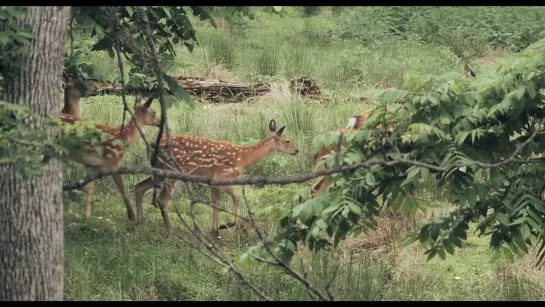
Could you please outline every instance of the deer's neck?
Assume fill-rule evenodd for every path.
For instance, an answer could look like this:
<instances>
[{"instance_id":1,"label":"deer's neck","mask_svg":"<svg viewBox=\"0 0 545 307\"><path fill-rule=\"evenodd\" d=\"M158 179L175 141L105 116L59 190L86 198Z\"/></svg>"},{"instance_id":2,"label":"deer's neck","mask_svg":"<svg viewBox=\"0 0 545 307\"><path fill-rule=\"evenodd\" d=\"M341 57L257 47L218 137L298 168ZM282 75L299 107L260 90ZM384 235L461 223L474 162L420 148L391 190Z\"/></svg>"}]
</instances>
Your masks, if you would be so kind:
<instances>
[{"instance_id":1,"label":"deer's neck","mask_svg":"<svg viewBox=\"0 0 545 307\"><path fill-rule=\"evenodd\" d=\"M261 161L265 159L270 155L275 152L273 145L274 140L272 136L270 136L263 140L259 143L255 145L251 146L236 146L241 152L241 161L239 165L245 169L252 166Z\"/></svg>"},{"instance_id":2,"label":"deer's neck","mask_svg":"<svg viewBox=\"0 0 545 307\"><path fill-rule=\"evenodd\" d=\"M125 124L121 130L120 128L120 137L122 141L126 144L132 144L136 141L139 134L139 131L137 126L137 123L141 130L144 126L140 124L139 124L137 120L133 117L129 122L129 123Z\"/></svg>"}]
</instances>

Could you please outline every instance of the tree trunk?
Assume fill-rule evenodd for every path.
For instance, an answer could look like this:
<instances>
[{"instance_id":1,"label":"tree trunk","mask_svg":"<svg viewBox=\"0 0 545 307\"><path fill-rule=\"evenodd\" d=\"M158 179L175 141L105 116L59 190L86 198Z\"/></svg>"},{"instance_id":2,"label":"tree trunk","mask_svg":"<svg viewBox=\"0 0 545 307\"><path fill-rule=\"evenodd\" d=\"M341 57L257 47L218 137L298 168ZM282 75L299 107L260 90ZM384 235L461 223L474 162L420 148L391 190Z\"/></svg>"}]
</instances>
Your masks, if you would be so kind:
<instances>
[{"instance_id":1,"label":"tree trunk","mask_svg":"<svg viewBox=\"0 0 545 307\"><path fill-rule=\"evenodd\" d=\"M40 178L24 179L16 178L14 168L8 164L0 164L0 300L63 300L63 268L64 256L62 212L62 174L58 161L51 161ZM10 62L17 65L4 65L0 69L4 77L4 101L30 107L41 116L59 116L60 88L64 54L64 45L70 11L70 7L59 7L43 6L41 7L29 7L27 15L19 22L30 26L34 35L29 52L19 56ZM50 131L52 135L58 132Z\"/></svg>"}]
</instances>

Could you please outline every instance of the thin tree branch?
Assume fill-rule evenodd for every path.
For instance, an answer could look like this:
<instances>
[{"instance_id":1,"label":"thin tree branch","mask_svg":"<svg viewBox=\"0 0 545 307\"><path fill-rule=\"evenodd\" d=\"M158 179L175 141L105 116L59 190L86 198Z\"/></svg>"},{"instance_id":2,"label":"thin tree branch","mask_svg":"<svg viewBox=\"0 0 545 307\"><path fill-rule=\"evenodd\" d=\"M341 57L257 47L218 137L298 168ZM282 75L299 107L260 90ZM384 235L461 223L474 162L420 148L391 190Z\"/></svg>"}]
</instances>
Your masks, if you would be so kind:
<instances>
[{"instance_id":1,"label":"thin tree branch","mask_svg":"<svg viewBox=\"0 0 545 307\"><path fill-rule=\"evenodd\" d=\"M209 258L215 261L222 266L227 267L230 271L234 272L236 276L240 278L244 284L245 284L261 298L265 300L270 301L271 299L264 293L259 289L250 281L246 277L238 268L228 261L224 259L220 253L218 248L205 236L201 236L202 233L196 222L196 219L194 215L194 209L196 204L203 203L207 203L202 201L196 200L192 200L191 205L190 214L192 218L194 228L193 235L198 241L205 246L205 248L216 258ZM176 205L175 207L174 205L176 214L182 222L182 223L186 228L191 229L182 217ZM199 252L203 252L201 250L197 249Z\"/></svg>"},{"instance_id":2,"label":"thin tree branch","mask_svg":"<svg viewBox=\"0 0 545 307\"><path fill-rule=\"evenodd\" d=\"M485 168L493 168L510 163L524 164L533 163L543 163L543 160L538 160L534 162L527 160L518 160L510 157L509 159L492 164L475 161L467 164L460 163L456 163L445 166L438 166L418 161L399 159L386 161L375 159L360 163L325 169L302 176L298 176L275 178L261 177L244 179L240 178L225 180L216 180L206 177L185 174L178 172L165 170L144 166L136 166L120 167L113 169L109 169L99 168L93 176L87 176L82 180L68 183L63 186L64 190L82 189L84 185L90 182L103 177L118 174L143 174L160 176L166 178L180 180L186 182L192 182L205 184L214 186L237 185L255 185L261 187L271 184L277 184L281 185L305 182L322 176L356 170L363 168L369 168L375 165L391 166L402 165L416 166L430 169L439 172L445 172L453 168L476 165Z\"/></svg>"},{"instance_id":3,"label":"thin tree branch","mask_svg":"<svg viewBox=\"0 0 545 307\"><path fill-rule=\"evenodd\" d=\"M153 69L157 77L161 112L161 115L159 131L156 139L154 152L152 158L152 165L158 166L159 147L163 134L163 130L166 129L166 141L168 154L172 157L171 139L168 125L166 105L164 97L164 85L163 72L159 63L157 53L155 49L155 42L152 37L147 12L147 8L139 6L138 9L142 22L144 23L143 30L148 46L150 50ZM153 199L155 199L157 194L157 188L154 184L153 191ZM152 176L152 180L156 180Z\"/></svg>"},{"instance_id":4,"label":"thin tree branch","mask_svg":"<svg viewBox=\"0 0 545 307\"><path fill-rule=\"evenodd\" d=\"M259 240L260 240L270 256L277 262L279 266L283 268L286 273L287 273L295 279L302 283L308 290L319 298L324 301L329 301L328 297L324 296L319 290L315 288L311 282L292 269L292 268L278 257L270 247L270 242L267 241L257 227L254 222L251 210L246 202L246 205L252 226L256 232L258 236Z\"/></svg>"}]
</instances>

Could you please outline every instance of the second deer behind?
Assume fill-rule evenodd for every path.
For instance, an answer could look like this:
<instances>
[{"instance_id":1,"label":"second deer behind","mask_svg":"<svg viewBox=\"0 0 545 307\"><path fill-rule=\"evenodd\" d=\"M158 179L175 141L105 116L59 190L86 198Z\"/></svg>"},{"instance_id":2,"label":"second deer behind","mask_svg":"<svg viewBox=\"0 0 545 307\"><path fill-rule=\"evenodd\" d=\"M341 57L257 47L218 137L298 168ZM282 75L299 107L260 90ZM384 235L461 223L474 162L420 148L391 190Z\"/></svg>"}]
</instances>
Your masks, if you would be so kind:
<instances>
[{"instance_id":1,"label":"second deer behind","mask_svg":"<svg viewBox=\"0 0 545 307\"><path fill-rule=\"evenodd\" d=\"M178 171L180 166L184 172L194 175L206 177L216 180L234 179L242 175L246 169L265 159L273 153L278 152L295 155L299 151L284 133L285 126L277 130L275 121L271 120L269 124L270 135L254 146L238 146L228 143L194 136L176 135L171 137L171 147L174 160L172 164L166 163L170 160L164 154L168 152L166 138L162 139L159 149L160 158L157 167L159 168ZM238 207L238 197L233 186L210 186L211 192L211 201L213 208L212 232L217 235L220 229L232 227L236 224L236 218ZM168 201L172 199L173 189L173 180L167 180L163 186L159 195L158 201L164 223L169 235L173 232L168 217ZM227 193L233 201L232 216L232 222L218 226L218 210L221 192ZM135 190L137 213L137 219L140 223L143 219L142 206L142 200L145 193L154 186L153 178L149 177L136 185Z\"/></svg>"}]
</instances>

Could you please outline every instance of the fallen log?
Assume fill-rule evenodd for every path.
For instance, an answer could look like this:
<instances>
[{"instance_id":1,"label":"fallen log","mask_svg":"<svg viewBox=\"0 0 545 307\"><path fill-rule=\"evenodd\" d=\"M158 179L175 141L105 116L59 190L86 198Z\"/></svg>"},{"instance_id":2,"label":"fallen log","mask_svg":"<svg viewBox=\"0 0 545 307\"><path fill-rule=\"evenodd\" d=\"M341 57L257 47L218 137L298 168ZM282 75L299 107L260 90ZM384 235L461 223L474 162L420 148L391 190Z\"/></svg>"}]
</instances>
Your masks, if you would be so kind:
<instances>
[{"instance_id":1,"label":"fallen log","mask_svg":"<svg viewBox=\"0 0 545 307\"><path fill-rule=\"evenodd\" d=\"M240 102L247 101L250 97L264 96L271 93L271 83L259 83L250 85L231 83L216 79L208 79L197 77L191 77L179 76L175 78L176 82L190 94L195 99L215 103L221 103ZM292 93L308 97L315 100L326 101L330 100L321 93L321 89L317 86L315 81L308 77L300 77L290 81L289 88ZM90 85L85 96L106 95L121 95L121 86L89 79L88 84ZM154 90L126 86L125 90L127 94L135 94L139 92L145 96L151 94ZM170 90L166 90L169 95L173 94Z\"/></svg>"}]
</instances>

